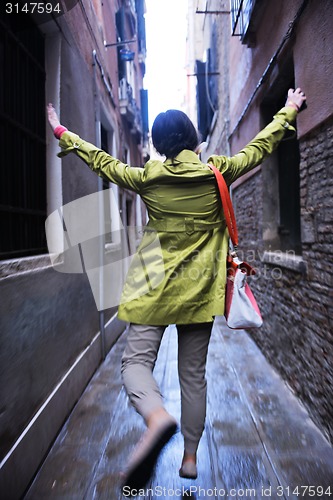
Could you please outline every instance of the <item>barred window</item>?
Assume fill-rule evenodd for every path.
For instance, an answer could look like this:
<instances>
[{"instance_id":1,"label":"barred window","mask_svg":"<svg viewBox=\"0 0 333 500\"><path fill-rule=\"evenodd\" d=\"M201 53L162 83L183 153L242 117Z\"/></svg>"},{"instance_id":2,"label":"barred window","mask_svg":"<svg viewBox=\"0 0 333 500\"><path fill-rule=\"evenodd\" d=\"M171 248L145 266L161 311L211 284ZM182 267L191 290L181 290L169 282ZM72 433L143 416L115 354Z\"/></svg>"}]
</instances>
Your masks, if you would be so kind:
<instances>
[{"instance_id":1,"label":"barred window","mask_svg":"<svg viewBox=\"0 0 333 500\"><path fill-rule=\"evenodd\" d=\"M44 38L29 16L22 14L11 16L1 13L0 18L0 72L2 76L2 83L0 87L0 130L1 152L0 187L0 259L44 253L46 250L45 228L46 208L46 152L45 129L45 79L44 56Z\"/></svg>"},{"instance_id":2,"label":"barred window","mask_svg":"<svg viewBox=\"0 0 333 500\"><path fill-rule=\"evenodd\" d=\"M277 149L265 162L265 166L262 170L264 189L264 238L267 249L285 251L293 251L297 254L301 254L300 207L300 159L299 144L296 135L280 143ZM294 67L292 57L280 65L278 74L262 104L262 114L265 124L269 122L274 114L284 106L289 88L295 88Z\"/></svg>"},{"instance_id":3,"label":"barred window","mask_svg":"<svg viewBox=\"0 0 333 500\"><path fill-rule=\"evenodd\" d=\"M231 20L232 36L239 36L242 42L251 45L253 41L252 40L253 35L250 31L250 24L254 9L256 4L256 0L230 0Z\"/></svg>"}]
</instances>

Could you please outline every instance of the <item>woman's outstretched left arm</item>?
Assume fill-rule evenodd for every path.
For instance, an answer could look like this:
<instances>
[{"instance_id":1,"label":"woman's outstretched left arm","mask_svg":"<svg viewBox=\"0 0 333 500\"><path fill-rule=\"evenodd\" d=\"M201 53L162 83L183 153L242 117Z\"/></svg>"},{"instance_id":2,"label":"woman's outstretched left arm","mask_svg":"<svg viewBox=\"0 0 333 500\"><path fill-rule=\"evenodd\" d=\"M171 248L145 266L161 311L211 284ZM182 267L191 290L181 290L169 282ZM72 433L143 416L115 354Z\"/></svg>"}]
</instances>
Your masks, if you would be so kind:
<instances>
[{"instance_id":1,"label":"woman's outstretched left arm","mask_svg":"<svg viewBox=\"0 0 333 500\"><path fill-rule=\"evenodd\" d=\"M120 186L134 191L140 194L144 181L144 169L129 166L88 142L85 141L75 134L71 132L65 127L61 125L57 114L51 102L47 107L48 120L51 127L56 138L60 140L60 145L63 150L58 156L62 157L73 151L79 157L96 173L100 176Z\"/></svg>"}]
</instances>

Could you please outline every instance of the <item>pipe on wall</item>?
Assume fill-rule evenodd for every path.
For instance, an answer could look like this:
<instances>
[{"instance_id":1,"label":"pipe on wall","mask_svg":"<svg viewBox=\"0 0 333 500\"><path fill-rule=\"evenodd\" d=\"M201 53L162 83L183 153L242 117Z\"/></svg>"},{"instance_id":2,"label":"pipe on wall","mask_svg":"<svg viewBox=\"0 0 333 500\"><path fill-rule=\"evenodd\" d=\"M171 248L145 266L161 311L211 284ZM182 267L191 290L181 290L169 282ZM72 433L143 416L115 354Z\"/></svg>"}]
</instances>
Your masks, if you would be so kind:
<instances>
[{"instance_id":1,"label":"pipe on wall","mask_svg":"<svg viewBox=\"0 0 333 500\"><path fill-rule=\"evenodd\" d=\"M104 302L104 263L105 239L104 228L105 222L103 196L103 179L98 176L98 183L99 201L98 206L99 218L98 222L99 226L99 301L103 308ZM98 60L96 50L93 50L92 57L93 55L94 90L95 124L95 144L99 149L101 146L101 126L99 102L99 97L97 81L96 66L98 65L101 71L101 66ZM103 309L99 311L99 322L101 341L101 351L102 359L104 360L106 356L105 325L104 311ZM107 88L111 93L111 89L109 89L107 84ZM104 76L104 71L102 74L102 79ZM107 83L103 79L104 84Z\"/></svg>"}]
</instances>

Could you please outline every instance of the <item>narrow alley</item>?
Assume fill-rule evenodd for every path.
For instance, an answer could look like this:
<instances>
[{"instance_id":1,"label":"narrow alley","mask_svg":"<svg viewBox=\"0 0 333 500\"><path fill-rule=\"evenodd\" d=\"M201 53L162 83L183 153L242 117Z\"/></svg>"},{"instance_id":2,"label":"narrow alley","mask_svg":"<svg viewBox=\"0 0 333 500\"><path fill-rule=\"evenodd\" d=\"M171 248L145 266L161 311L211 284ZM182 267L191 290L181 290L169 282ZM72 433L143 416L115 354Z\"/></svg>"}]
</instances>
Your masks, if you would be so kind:
<instances>
[{"instance_id":1,"label":"narrow alley","mask_svg":"<svg viewBox=\"0 0 333 500\"><path fill-rule=\"evenodd\" d=\"M333 499L333 29L333 0L51 0L34 2L5 0L0 9L0 398L0 500L94 500L186 498L223 500L229 498ZM179 322L194 325L209 323L216 317L207 365L208 396L205 428L198 452L198 477L195 481L178 477L184 448L182 433L177 431L163 451L150 481L142 491L121 490L121 477L132 451L144 430L144 423L129 402L121 381L120 364L130 324L167 325ZM224 320L225 279L229 232L226 223L229 209L223 210L213 174L206 164L215 165L229 187L239 234L238 257L257 271L250 284L264 320L262 327L247 332L229 330ZM171 325L165 332L155 370L168 410L180 421L176 328ZM191 344L190 362L181 364L189 374L188 392L203 411L202 376L193 359L202 352ZM187 412L199 422L200 410Z\"/></svg>"},{"instance_id":2,"label":"narrow alley","mask_svg":"<svg viewBox=\"0 0 333 500\"><path fill-rule=\"evenodd\" d=\"M178 471L182 454L182 436L178 432L162 453L152 480L137 498L194 498L198 499L247 498L331 498L333 491L333 449L310 419L308 413L266 360L250 337L243 331L232 332L225 324L223 318L217 318L213 332L207 368L208 392L208 403L206 427L198 452L198 478L194 481L179 478ZM98 370L64 426L33 483L23 500L42 500L46 499L73 500L119 499L129 497L131 492L119 490L119 474L133 446L139 438L144 427L141 419L129 405L120 379L120 360L126 334L122 334ZM180 403L177 370L177 354L176 329L171 326L165 332L154 374L161 385L168 410L179 419Z\"/></svg>"}]
</instances>

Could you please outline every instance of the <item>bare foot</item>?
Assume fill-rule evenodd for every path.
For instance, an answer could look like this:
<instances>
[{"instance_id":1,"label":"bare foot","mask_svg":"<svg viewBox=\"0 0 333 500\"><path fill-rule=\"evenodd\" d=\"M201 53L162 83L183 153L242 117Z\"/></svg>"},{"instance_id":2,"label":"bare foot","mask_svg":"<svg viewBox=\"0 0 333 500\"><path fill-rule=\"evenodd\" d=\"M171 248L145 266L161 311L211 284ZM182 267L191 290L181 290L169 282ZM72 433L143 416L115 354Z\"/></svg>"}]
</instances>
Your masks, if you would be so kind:
<instances>
[{"instance_id":1,"label":"bare foot","mask_svg":"<svg viewBox=\"0 0 333 500\"><path fill-rule=\"evenodd\" d=\"M179 473L180 477L191 479L196 479L197 477L196 455L197 454L192 454L185 452L184 453L184 454L181 466Z\"/></svg>"},{"instance_id":2,"label":"bare foot","mask_svg":"<svg viewBox=\"0 0 333 500\"><path fill-rule=\"evenodd\" d=\"M47 106L47 110L48 120L51 127L53 131L54 131L56 127L60 125L60 122L57 114L51 102Z\"/></svg>"},{"instance_id":3,"label":"bare foot","mask_svg":"<svg viewBox=\"0 0 333 500\"><path fill-rule=\"evenodd\" d=\"M145 486L152 473L161 451L176 431L177 427L176 422L165 410L161 408L153 412L148 421L148 428L132 454L125 472L122 476L122 482L123 486L128 486L132 489L139 489Z\"/></svg>"}]
</instances>

